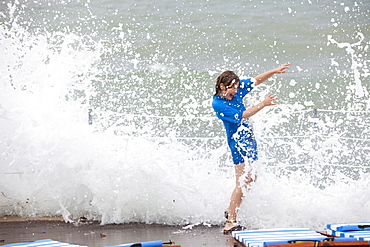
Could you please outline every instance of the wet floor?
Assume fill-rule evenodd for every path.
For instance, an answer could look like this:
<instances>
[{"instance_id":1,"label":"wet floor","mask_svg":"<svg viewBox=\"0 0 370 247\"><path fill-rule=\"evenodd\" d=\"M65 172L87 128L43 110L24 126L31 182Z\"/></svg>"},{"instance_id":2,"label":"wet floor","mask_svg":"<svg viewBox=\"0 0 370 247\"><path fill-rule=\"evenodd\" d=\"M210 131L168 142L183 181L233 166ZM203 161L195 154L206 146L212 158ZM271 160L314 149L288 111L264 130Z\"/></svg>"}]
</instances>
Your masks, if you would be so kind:
<instances>
[{"instance_id":1,"label":"wet floor","mask_svg":"<svg viewBox=\"0 0 370 247\"><path fill-rule=\"evenodd\" d=\"M196 226L191 229L185 229L181 226L175 226L153 225L132 223L128 224L108 225L101 225L98 223L88 223L78 225L61 221L12 221L8 222L0 221L0 245L14 243L29 242L44 239L50 239L61 242L78 245L95 247L110 246L132 243L160 240L164 242L171 242L175 245L180 245L184 247L210 246L215 247L238 246L242 246L229 235L222 234L220 226Z\"/></svg>"}]
</instances>

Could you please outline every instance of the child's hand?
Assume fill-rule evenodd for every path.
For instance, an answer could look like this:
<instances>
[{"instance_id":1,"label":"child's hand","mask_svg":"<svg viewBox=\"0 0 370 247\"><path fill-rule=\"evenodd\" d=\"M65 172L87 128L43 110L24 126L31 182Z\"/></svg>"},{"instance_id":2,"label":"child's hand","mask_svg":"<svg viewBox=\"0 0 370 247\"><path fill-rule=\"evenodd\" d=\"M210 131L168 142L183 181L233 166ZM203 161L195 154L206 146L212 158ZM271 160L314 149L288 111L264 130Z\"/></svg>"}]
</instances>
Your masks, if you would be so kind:
<instances>
[{"instance_id":1,"label":"child's hand","mask_svg":"<svg viewBox=\"0 0 370 247\"><path fill-rule=\"evenodd\" d=\"M292 65L288 62L284 64L275 69L274 73L275 72L277 74L283 73L287 72L284 70L291 67L289 66Z\"/></svg>"},{"instance_id":2,"label":"child's hand","mask_svg":"<svg viewBox=\"0 0 370 247\"><path fill-rule=\"evenodd\" d=\"M269 95L263 100L263 104L266 106L276 105L276 100L278 99L277 95L269 94L271 95Z\"/></svg>"},{"instance_id":3,"label":"child's hand","mask_svg":"<svg viewBox=\"0 0 370 247\"><path fill-rule=\"evenodd\" d=\"M270 94L262 101L256 105L248 109L243 112L242 118L248 118L252 116L258 112L266 106L276 105L276 101L278 98L276 95Z\"/></svg>"}]
</instances>

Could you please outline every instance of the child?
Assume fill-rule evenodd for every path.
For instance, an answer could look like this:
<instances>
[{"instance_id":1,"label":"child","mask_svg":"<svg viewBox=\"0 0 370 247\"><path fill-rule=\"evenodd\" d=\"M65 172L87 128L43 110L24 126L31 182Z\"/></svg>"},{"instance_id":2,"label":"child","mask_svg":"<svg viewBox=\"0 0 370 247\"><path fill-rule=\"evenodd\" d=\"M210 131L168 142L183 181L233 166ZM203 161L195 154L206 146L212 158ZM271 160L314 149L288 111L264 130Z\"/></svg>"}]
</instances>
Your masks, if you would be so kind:
<instances>
[{"instance_id":1,"label":"child","mask_svg":"<svg viewBox=\"0 0 370 247\"><path fill-rule=\"evenodd\" d=\"M275 74L285 73L285 69L289 68L290 63L285 63L279 67L261 74L252 79L240 80L238 76L232 71L225 71L217 78L216 85L216 92L213 98L212 106L218 118L222 120L226 130L227 141L231 151L233 162L235 165L236 185L232 193L228 210L225 212L226 222L224 229L225 234L238 230L245 229L236 222L237 215L237 211L242 201L243 196L241 176L245 174L244 186L246 186L255 180L251 173L252 168L251 164L258 159L257 145L249 118L261 110L266 106L276 105L277 96L272 94L268 95L265 99L253 107L246 109L243 103L243 97L247 94L256 86L262 83L270 77Z\"/></svg>"}]
</instances>

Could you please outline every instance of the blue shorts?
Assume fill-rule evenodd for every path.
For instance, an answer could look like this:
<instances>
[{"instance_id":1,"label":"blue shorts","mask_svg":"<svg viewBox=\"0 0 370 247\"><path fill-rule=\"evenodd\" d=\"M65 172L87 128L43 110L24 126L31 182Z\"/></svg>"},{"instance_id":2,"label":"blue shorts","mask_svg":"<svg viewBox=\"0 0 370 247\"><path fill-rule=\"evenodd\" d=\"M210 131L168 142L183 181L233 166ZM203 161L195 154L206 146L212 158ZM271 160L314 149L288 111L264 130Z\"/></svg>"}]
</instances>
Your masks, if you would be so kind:
<instances>
[{"instance_id":1,"label":"blue shorts","mask_svg":"<svg viewBox=\"0 0 370 247\"><path fill-rule=\"evenodd\" d=\"M243 121L243 122L236 132L229 141L229 147L230 147L234 165L235 164L245 163L245 159L250 163L252 163L258 159L257 143L253 132L253 128L249 121Z\"/></svg>"}]
</instances>

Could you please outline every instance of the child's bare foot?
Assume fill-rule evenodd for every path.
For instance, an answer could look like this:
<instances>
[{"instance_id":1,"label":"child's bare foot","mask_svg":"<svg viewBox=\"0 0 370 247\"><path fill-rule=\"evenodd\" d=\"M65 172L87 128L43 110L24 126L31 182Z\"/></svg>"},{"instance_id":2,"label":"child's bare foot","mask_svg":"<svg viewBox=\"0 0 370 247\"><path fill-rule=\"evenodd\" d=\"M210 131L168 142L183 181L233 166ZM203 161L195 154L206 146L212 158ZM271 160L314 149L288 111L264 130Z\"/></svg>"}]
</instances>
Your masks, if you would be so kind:
<instances>
[{"instance_id":1,"label":"child's bare foot","mask_svg":"<svg viewBox=\"0 0 370 247\"><path fill-rule=\"evenodd\" d=\"M223 230L224 234L229 234L233 231L247 230L246 229L246 228L242 226L241 226L235 221L231 221L227 220Z\"/></svg>"}]
</instances>

